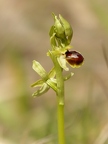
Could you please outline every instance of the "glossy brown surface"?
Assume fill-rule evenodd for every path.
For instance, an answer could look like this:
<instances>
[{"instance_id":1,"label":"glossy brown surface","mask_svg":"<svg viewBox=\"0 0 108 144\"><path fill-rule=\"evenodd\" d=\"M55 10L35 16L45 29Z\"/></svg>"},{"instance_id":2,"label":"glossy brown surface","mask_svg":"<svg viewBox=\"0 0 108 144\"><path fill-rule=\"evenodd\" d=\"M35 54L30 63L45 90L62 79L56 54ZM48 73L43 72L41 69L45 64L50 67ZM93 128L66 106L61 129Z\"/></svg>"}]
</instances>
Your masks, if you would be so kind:
<instances>
[{"instance_id":1,"label":"glossy brown surface","mask_svg":"<svg viewBox=\"0 0 108 144\"><path fill-rule=\"evenodd\" d=\"M69 50L65 53L66 55L66 59L70 65L74 66L76 66L74 65L79 66L83 63L84 59L82 55L78 52L76 51Z\"/></svg>"}]
</instances>

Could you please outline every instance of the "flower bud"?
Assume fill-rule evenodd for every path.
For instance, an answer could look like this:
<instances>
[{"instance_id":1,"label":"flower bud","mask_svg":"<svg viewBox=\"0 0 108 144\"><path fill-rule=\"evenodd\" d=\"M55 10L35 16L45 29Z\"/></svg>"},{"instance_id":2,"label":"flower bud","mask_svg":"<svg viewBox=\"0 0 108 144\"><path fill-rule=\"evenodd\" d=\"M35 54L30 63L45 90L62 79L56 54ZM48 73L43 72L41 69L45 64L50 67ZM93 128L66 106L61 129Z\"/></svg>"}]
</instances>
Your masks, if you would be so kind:
<instances>
[{"instance_id":1,"label":"flower bud","mask_svg":"<svg viewBox=\"0 0 108 144\"><path fill-rule=\"evenodd\" d=\"M59 16L59 20L55 14L53 14L54 18L54 23L55 21L54 26L54 31L56 35L56 37L57 37L64 41L66 45L69 45L71 41L73 35L73 31L72 28L68 22L60 15Z\"/></svg>"},{"instance_id":2,"label":"flower bud","mask_svg":"<svg viewBox=\"0 0 108 144\"><path fill-rule=\"evenodd\" d=\"M55 23L54 26L54 32L56 33L56 37L57 37L64 40L67 44L70 44L72 38L73 32L71 27L69 23L60 15L59 16L59 20L55 14L53 14Z\"/></svg>"},{"instance_id":3,"label":"flower bud","mask_svg":"<svg viewBox=\"0 0 108 144\"><path fill-rule=\"evenodd\" d=\"M59 17L63 27L64 27L65 33L65 35L68 41L68 44L70 44L73 34L73 31L71 26L60 14Z\"/></svg>"},{"instance_id":4,"label":"flower bud","mask_svg":"<svg viewBox=\"0 0 108 144\"><path fill-rule=\"evenodd\" d=\"M58 17L53 14L55 23L54 24L54 30L56 34L57 37L63 39L65 39L65 32L64 28L61 23L59 19L57 18Z\"/></svg>"}]
</instances>

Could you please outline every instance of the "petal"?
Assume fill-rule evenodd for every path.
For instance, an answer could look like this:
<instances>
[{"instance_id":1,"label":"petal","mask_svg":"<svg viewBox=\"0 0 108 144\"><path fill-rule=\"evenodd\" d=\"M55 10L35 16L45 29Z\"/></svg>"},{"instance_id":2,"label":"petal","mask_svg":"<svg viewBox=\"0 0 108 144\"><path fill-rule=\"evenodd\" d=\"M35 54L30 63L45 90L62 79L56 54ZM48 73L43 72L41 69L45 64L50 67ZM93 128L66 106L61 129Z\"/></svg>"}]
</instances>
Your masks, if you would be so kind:
<instances>
[{"instance_id":1,"label":"petal","mask_svg":"<svg viewBox=\"0 0 108 144\"><path fill-rule=\"evenodd\" d=\"M66 65L67 61L66 62L65 57L66 56L62 55L61 56L57 58L59 64L65 71L69 71L69 69Z\"/></svg>"},{"instance_id":2,"label":"petal","mask_svg":"<svg viewBox=\"0 0 108 144\"><path fill-rule=\"evenodd\" d=\"M66 60L70 65L71 67L76 68L80 67L83 63L84 59L85 58L81 55L82 54L76 51L68 50L67 51L65 54L66 56Z\"/></svg>"}]
</instances>

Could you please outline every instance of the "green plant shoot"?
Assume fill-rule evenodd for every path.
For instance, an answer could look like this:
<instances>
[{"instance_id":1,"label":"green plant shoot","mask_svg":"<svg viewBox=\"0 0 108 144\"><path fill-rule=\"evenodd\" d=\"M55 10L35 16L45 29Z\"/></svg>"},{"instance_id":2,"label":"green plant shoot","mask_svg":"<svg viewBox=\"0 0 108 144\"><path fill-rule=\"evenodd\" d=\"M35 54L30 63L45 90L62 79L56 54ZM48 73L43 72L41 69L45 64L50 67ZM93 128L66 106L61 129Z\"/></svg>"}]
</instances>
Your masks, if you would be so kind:
<instances>
[{"instance_id":1,"label":"green plant shoot","mask_svg":"<svg viewBox=\"0 0 108 144\"><path fill-rule=\"evenodd\" d=\"M53 12L54 24L50 29L50 32L49 32L51 48L52 49L48 50L47 55L48 56L50 57L54 65L52 69L47 73L40 63L34 60L33 59L33 63L32 67L36 72L36 73L40 75L41 79L40 79L31 85L33 87L39 87L39 89L35 92L33 94L34 98L35 97L39 96L45 93L51 88L55 91L57 99L58 111L58 144L65 144L65 137L64 118L64 108L65 104L64 99L64 82L73 76L73 72L68 75L64 77L63 74L63 70L68 71L69 71L69 68L67 66L67 62L71 67L76 68L81 66L84 60L83 56L78 52L76 51L72 51L71 49L71 45L70 45L73 34L73 31L71 25L60 15L59 14L59 19Z\"/></svg>"}]
</instances>

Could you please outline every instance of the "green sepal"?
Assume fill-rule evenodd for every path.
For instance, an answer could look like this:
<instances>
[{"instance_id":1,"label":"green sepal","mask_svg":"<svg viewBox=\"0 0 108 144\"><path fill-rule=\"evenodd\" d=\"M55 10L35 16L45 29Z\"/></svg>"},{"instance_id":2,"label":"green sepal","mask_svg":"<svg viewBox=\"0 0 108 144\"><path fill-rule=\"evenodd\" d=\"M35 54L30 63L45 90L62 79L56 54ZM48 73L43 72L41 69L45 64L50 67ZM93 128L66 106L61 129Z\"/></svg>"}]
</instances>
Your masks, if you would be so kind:
<instances>
[{"instance_id":1,"label":"green sepal","mask_svg":"<svg viewBox=\"0 0 108 144\"><path fill-rule=\"evenodd\" d=\"M48 75L44 68L42 67L40 63L34 60L33 59L33 63L32 68L39 74L42 79L46 81L48 79Z\"/></svg>"},{"instance_id":2,"label":"green sepal","mask_svg":"<svg viewBox=\"0 0 108 144\"><path fill-rule=\"evenodd\" d=\"M41 89L39 89L35 92L31 95L33 96L40 96L48 91L50 88L45 82L40 88Z\"/></svg>"},{"instance_id":3,"label":"green sepal","mask_svg":"<svg viewBox=\"0 0 108 144\"><path fill-rule=\"evenodd\" d=\"M50 37L50 42L53 48L57 47L56 46L55 34L56 34L54 31L54 27L53 25L50 29L49 35Z\"/></svg>"},{"instance_id":4,"label":"green sepal","mask_svg":"<svg viewBox=\"0 0 108 144\"><path fill-rule=\"evenodd\" d=\"M52 13L52 14L54 18L54 23L55 21L54 26L54 30L56 34L57 37L60 38L65 39L65 32L64 28L61 23L60 21L54 13Z\"/></svg>"},{"instance_id":5,"label":"green sepal","mask_svg":"<svg viewBox=\"0 0 108 144\"><path fill-rule=\"evenodd\" d=\"M54 26L51 26L49 33L50 38L54 33Z\"/></svg>"},{"instance_id":6,"label":"green sepal","mask_svg":"<svg viewBox=\"0 0 108 144\"><path fill-rule=\"evenodd\" d=\"M46 82L56 93L57 91L57 84L53 79L52 77L50 80L49 78Z\"/></svg>"},{"instance_id":7,"label":"green sepal","mask_svg":"<svg viewBox=\"0 0 108 144\"><path fill-rule=\"evenodd\" d=\"M73 31L71 26L60 14L59 17L64 28L66 37L67 37L68 44L70 44L73 34Z\"/></svg>"},{"instance_id":8,"label":"green sepal","mask_svg":"<svg viewBox=\"0 0 108 144\"><path fill-rule=\"evenodd\" d=\"M57 46L55 38L55 33L53 33L53 34L50 38L50 42L53 49L55 50L56 45Z\"/></svg>"},{"instance_id":9,"label":"green sepal","mask_svg":"<svg viewBox=\"0 0 108 144\"><path fill-rule=\"evenodd\" d=\"M56 75L55 71L54 66L49 73L48 75L48 79L45 80L47 81L43 81L43 79L41 79L32 84L31 87L40 87L40 89L38 89L35 93L34 91L33 96L39 96L44 93L48 91L50 87L55 91L57 91L56 82L54 81L55 73Z\"/></svg>"},{"instance_id":10,"label":"green sepal","mask_svg":"<svg viewBox=\"0 0 108 144\"><path fill-rule=\"evenodd\" d=\"M42 86L44 82L43 81L42 79L41 79L37 81L31 85L31 87L35 87Z\"/></svg>"},{"instance_id":11,"label":"green sepal","mask_svg":"<svg viewBox=\"0 0 108 144\"><path fill-rule=\"evenodd\" d=\"M49 73L49 75L48 73L49 78L46 82L53 90L57 92L57 83L55 78L54 78L56 74L54 66Z\"/></svg>"}]
</instances>

